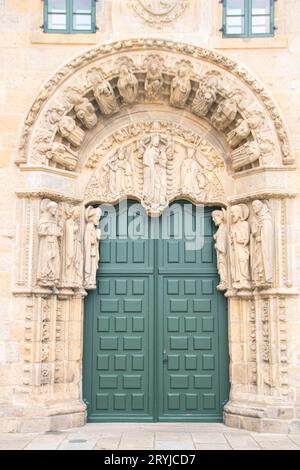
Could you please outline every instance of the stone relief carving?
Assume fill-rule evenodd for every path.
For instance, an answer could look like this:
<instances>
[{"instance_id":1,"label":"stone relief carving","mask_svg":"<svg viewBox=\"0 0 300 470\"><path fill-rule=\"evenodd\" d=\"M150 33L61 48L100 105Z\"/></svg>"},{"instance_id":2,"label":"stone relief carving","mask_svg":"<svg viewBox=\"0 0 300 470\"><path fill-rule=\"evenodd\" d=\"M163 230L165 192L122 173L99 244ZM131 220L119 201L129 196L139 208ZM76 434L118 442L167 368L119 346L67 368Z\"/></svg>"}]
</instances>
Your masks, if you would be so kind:
<instances>
[{"instance_id":1,"label":"stone relief carving","mask_svg":"<svg viewBox=\"0 0 300 470\"><path fill-rule=\"evenodd\" d=\"M37 276L37 283L43 287L56 287L59 285L60 277L61 262L59 245L59 241L62 236L62 225L58 221L58 204L55 202L48 199L41 200L41 214L38 225L39 246Z\"/></svg>"},{"instance_id":2,"label":"stone relief carving","mask_svg":"<svg viewBox=\"0 0 300 470\"><path fill-rule=\"evenodd\" d=\"M191 90L191 86L190 73L188 67L184 65L180 65L176 75L173 79L171 83L170 94L170 104L175 107L184 108L188 100Z\"/></svg>"},{"instance_id":3,"label":"stone relief carving","mask_svg":"<svg viewBox=\"0 0 300 470\"><path fill-rule=\"evenodd\" d=\"M33 158L34 162L44 164L51 161L68 170L73 171L76 167L78 161L78 157L77 153L72 150L64 144L57 142L50 142L49 134L41 134L36 140L34 145Z\"/></svg>"},{"instance_id":4,"label":"stone relief carving","mask_svg":"<svg viewBox=\"0 0 300 470\"><path fill-rule=\"evenodd\" d=\"M76 147L79 147L82 143L84 139L85 135L85 133L80 127L76 125L76 121L71 117L69 116L65 116L60 120L59 125L59 131L62 137L63 137Z\"/></svg>"},{"instance_id":5,"label":"stone relief carving","mask_svg":"<svg viewBox=\"0 0 300 470\"><path fill-rule=\"evenodd\" d=\"M145 82L144 88L145 86L146 99L150 100L159 98L163 84L162 63L162 59L158 56L150 56L146 62L147 66L147 70Z\"/></svg>"},{"instance_id":6,"label":"stone relief carving","mask_svg":"<svg viewBox=\"0 0 300 470\"><path fill-rule=\"evenodd\" d=\"M178 18L183 12L188 4L187 0L130 0L129 5L137 14L141 18L146 22L150 24L155 27L161 28L163 24L170 23Z\"/></svg>"},{"instance_id":7,"label":"stone relief carving","mask_svg":"<svg viewBox=\"0 0 300 470\"><path fill-rule=\"evenodd\" d=\"M109 81L104 77L102 71L93 69L88 73L88 79L93 85L93 89L94 95L100 110L103 115L111 115L119 111L119 106L117 102L113 88Z\"/></svg>"},{"instance_id":8,"label":"stone relief carving","mask_svg":"<svg viewBox=\"0 0 300 470\"><path fill-rule=\"evenodd\" d=\"M132 71L129 64L125 62L120 64L119 72L119 76L118 80L117 85L119 92L125 103L130 104L134 103L136 101L138 93L138 80Z\"/></svg>"},{"instance_id":9,"label":"stone relief carving","mask_svg":"<svg viewBox=\"0 0 300 470\"><path fill-rule=\"evenodd\" d=\"M256 199L252 204L252 206L254 213L254 217L251 226L251 261L252 279L256 287L267 287L272 285L273 277L274 244L273 223L269 207L266 203Z\"/></svg>"},{"instance_id":10,"label":"stone relief carving","mask_svg":"<svg viewBox=\"0 0 300 470\"><path fill-rule=\"evenodd\" d=\"M80 207L78 206L65 205L65 219L62 240L62 287L79 288L82 286L83 270L83 254L80 229Z\"/></svg>"},{"instance_id":11,"label":"stone relief carving","mask_svg":"<svg viewBox=\"0 0 300 470\"><path fill-rule=\"evenodd\" d=\"M248 142L240 147L239 147L232 152L231 155L232 166L235 171L240 170L240 169L257 161L260 157L261 153L261 149L259 145L256 141L253 141L249 143Z\"/></svg>"},{"instance_id":12,"label":"stone relief carving","mask_svg":"<svg viewBox=\"0 0 300 470\"><path fill-rule=\"evenodd\" d=\"M220 103L217 108L212 115L211 121L215 128L219 130L219 131L223 131L231 125L235 121L239 109L238 107L241 102L242 98L242 93L238 91L230 94L230 96L222 101Z\"/></svg>"},{"instance_id":13,"label":"stone relief carving","mask_svg":"<svg viewBox=\"0 0 300 470\"><path fill-rule=\"evenodd\" d=\"M209 112L212 106L215 102L217 98L218 84L219 79L218 74L208 72L199 82L199 87L196 92L191 108L194 113L200 117L205 117Z\"/></svg>"},{"instance_id":14,"label":"stone relief carving","mask_svg":"<svg viewBox=\"0 0 300 470\"><path fill-rule=\"evenodd\" d=\"M87 98L82 96L78 91L74 90L70 90L67 94L67 98L68 102L74 106L74 111L77 117L87 129L91 129L97 125L98 119L95 110L93 106Z\"/></svg>"},{"instance_id":15,"label":"stone relief carving","mask_svg":"<svg viewBox=\"0 0 300 470\"><path fill-rule=\"evenodd\" d=\"M181 186L183 194L190 194L190 192L195 190L198 186L198 178L197 178L199 170L199 166L194 157L195 157L196 150L192 147L188 147L186 157L183 161L181 167Z\"/></svg>"},{"instance_id":16,"label":"stone relief carving","mask_svg":"<svg viewBox=\"0 0 300 470\"><path fill-rule=\"evenodd\" d=\"M173 150L172 141L167 139L159 134L144 139L139 142L143 148L143 172L144 174L142 204L153 213L160 213L168 205L167 192L167 170L168 158L173 158Z\"/></svg>"},{"instance_id":17,"label":"stone relief carving","mask_svg":"<svg viewBox=\"0 0 300 470\"><path fill-rule=\"evenodd\" d=\"M136 51L143 50L147 47L151 47L151 50L163 51L171 53L178 52L183 56L188 57L193 61L201 62L205 61L219 68L221 76L224 70L229 71L236 82L242 81L246 86L254 95L256 100L263 104L262 110L270 126L270 138L274 143L277 138L281 148L282 164L291 164L293 161L289 145L287 133L280 114L275 105L262 85L237 63L227 57L223 56L215 51L211 51L190 45L181 44L169 41L150 39L139 39L133 40L126 40L99 46L76 58L64 67L51 78L42 89L40 93L29 112L25 122L22 136L20 144L20 154L17 159L16 163L26 162L26 156L32 154L28 147L32 128L36 121L38 116L42 116L41 109L53 94L56 89L84 66L88 67L89 64L94 65L95 57L99 62L109 54L116 53L121 54L131 52L133 47ZM56 120L62 117L61 111L57 110ZM45 114L50 110L46 107ZM274 139L271 135L278 134Z\"/></svg>"},{"instance_id":18,"label":"stone relief carving","mask_svg":"<svg viewBox=\"0 0 300 470\"><path fill-rule=\"evenodd\" d=\"M220 282L216 289L223 291L228 289L228 260L227 256L228 246L228 233L226 215L226 209L216 210L212 212L213 221L217 227L217 231L214 236L216 253L217 253L217 265L220 278Z\"/></svg>"},{"instance_id":19,"label":"stone relief carving","mask_svg":"<svg viewBox=\"0 0 300 470\"><path fill-rule=\"evenodd\" d=\"M96 273L98 268L99 260L99 243L101 236L101 232L99 228L98 228L100 220L101 214L101 209L88 206L85 211L85 223L86 221L84 236L84 287L88 290L96 288Z\"/></svg>"},{"instance_id":20,"label":"stone relief carving","mask_svg":"<svg viewBox=\"0 0 300 470\"><path fill-rule=\"evenodd\" d=\"M231 206L230 212L231 216L231 223L229 236L230 244L230 259L232 282L233 289L251 289L250 278L250 251L249 247L250 237L250 228L247 220L249 216L249 208L244 204Z\"/></svg>"},{"instance_id":21,"label":"stone relief carving","mask_svg":"<svg viewBox=\"0 0 300 470\"><path fill-rule=\"evenodd\" d=\"M110 196L112 198L125 194L130 194L133 188L133 172L132 151L131 147L119 147L111 158L107 160L103 167L102 183L105 190L105 194Z\"/></svg>"}]
</instances>

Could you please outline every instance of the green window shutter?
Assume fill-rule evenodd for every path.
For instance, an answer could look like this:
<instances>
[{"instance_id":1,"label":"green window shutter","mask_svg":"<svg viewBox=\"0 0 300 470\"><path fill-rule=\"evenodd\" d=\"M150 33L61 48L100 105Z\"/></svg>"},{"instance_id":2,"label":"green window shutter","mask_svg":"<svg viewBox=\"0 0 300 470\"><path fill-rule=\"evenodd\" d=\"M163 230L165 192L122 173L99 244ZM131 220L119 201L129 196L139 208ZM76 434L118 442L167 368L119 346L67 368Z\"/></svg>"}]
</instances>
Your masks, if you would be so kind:
<instances>
[{"instance_id":1,"label":"green window shutter","mask_svg":"<svg viewBox=\"0 0 300 470\"><path fill-rule=\"evenodd\" d=\"M79 34L96 33L96 0L91 0L90 4L90 8L88 12L80 13L82 12L75 12L75 0L65 0L65 11L59 12L55 12L56 15L65 16L66 18L66 25L64 29L60 28L55 28L51 27L50 20L51 10L49 6L51 1L52 0L44 0L44 32L51 33ZM76 28L74 24L75 13L79 17L90 17L90 28L86 29L80 29L80 27Z\"/></svg>"},{"instance_id":2,"label":"green window shutter","mask_svg":"<svg viewBox=\"0 0 300 470\"><path fill-rule=\"evenodd\" d=\"M256 0L241 0L241 5L244 9L243 15L236 15L228 14L229 4L230 0L223 0L223 25L222 29L223 33L223 37L229 38L238 37L249 37L247 38L256 37L270 37L274 35L274 4L276 0L267 0L268 11L257 12L258 8L254 14ZM235 33L229 30L229 22L234 24L231 18L239 18L239 17L244 19L244 31ZM264 22L263 19L265 19L266 30L263 31ZM252 26L256 27L254 31ZM256 18L256 26L254 23Z\"/></svg>"}]
</instances>

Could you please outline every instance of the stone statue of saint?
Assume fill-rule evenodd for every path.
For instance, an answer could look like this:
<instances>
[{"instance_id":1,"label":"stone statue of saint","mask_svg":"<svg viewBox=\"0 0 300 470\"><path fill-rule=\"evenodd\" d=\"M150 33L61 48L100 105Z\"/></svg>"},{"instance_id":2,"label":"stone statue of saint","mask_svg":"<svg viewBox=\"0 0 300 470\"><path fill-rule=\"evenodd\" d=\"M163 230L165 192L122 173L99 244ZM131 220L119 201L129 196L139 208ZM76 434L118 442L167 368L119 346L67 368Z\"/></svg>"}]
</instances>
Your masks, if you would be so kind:
<instances>
[{"instance_id":1,"label":"stone statue of saint","mask_svg":"<svg viewBox=\"0 0 300 470\"><path fill-rule=\"evenodd\" d=\"M250 228L247 220L249 215L249 210L247 206L243 204L231 206L231 225L229 238L230 244L230 258L231 272L233 284L233 288L238 289L248 289L251 287L250 280L250 265L249 261L250 255L249 247L250 235Z\"/></svg>"},{"instance_id":2,"label":"stone statue of saint","mask_svg":"<svg viewBox=\"0 0 300 470\"><path fill-rule=\"evenodd\" d=\"M256 200L251 204L254 212L254 218L251 225L251 241L250 246L252 279L257 287L271 286L273 279L274 242L274 232L272 218L267 204L259 200Z\"/></svg>"},{"instance_id":3,"label":"stone statue of saint","mask_svg":"<svg viewBox=\"0 0 300 470\"><path fill-rule=\"evenodd\" d=\"M145 140L141 141L141 143L144 148L143 162L144 168L144 177L143 200L146 205L154 212L156 212L166 205L167 201L167 177L166 173L167 165L167 143L160 135L156 134Z\"/></svg>"},{"instance_id":4,"label":"stone statue of saint","mask_svg":"<svg viewBox=\"0 0 300 470\"><path fill-rule=\"evenodd\" d=\"M170 97L170 104L175 107L184 108L185 105L189 97L191 90L191 82L189 73L186 67L182 66L178 69L177 74L173 79L171 84Z\"/></svg>"},{"instance_id":5,"label":"stone statue of saint","mask_svg":"<svg viewBox=\"0 0 300 470\"><path fill-rule=\"evenodd\" d=\"M74 288L78 288L82 285L83 271L83 259L82 246L80 232L80 207L67 206L65 209L65 221L63 233L62 254L62 285L65 287Z\"/></svg>"},{"instance_id":6,"label":"stone statue of saint","mask_svg":"<svg viewBox=\"0 0 300 470\"><path fill-rule=\"evenodd\" d=\"M96 82L93 89L96 100L100 110L102 114L106 115L110 115L115 113L119 111L119 107L115 96L114 91L109 81L105 79L103 75L99 71L96 76Z\"/></svg>"},{"instance_id":7,"label":"stone statue of saint","mask_svg":"<svg viewBox=\"0 0 300 470\"><path fill-rule=\"evenodd\" d=\"M83 96L75 90L71 90L67 95L67 99L74 107L74 111L77 117L83 124L88 130L96 126L98 119L93 106L87 98Z\"/></svg>"},{"instance_id":8,"label":"stone statue of saint","mask_svg":"<svg viewBox=\"0 0 300 470\"><path fill-rule=\"evenodd\" d=\"M217 108L212 115L212 119L211 120L216 129L223 131L235 120L238 112L238 106L237 101L235 97L231 97L221 101Z\"/></svg>"},{"instance_id":9,"label":"stone statue of saint","mask_svg":"<svg viewBox=\"0 0 300 470\"><path fill-rule=\"evenodd\" d=\"M163 83L163 77L160 65L157 61L153 61L149 64L148 68L145 81L145 90L147 99L157 99L159 96Z\"/></svg>"},{"instance_id":10,"label":"stone statue of saint","mask_svg":"<svg viewBox=\"0 0 300 470\"><path fill-rule=\"evenodd\" d=\"M106 164L105 163L104 170L108 176L108 191L113 195L118 195L125 194L132 189L133 185L133 179L132 181L133 173L130 149L124 147L120 147Z\"/></svg>"},{"instance_id":11,"label":"stone statue of saint","mask_svg":"<svg viewBox=\"0 0 300 470\"><path fill-rule=\"evenodd\" d=\"M197 163L194 158L196 150L190 146L187 150L187 157L183 161L181 168L181 186L183 194L196 194L198 191L198 182L197 178L199 167Z\"/></svg>"},{"instance_id":12,"label":"stone statue of saint","mask_svg":"<svg viewBox=\"0 0 300 470\"><path fill-rule=\"evenodd\" d=\"M130 104L134 103L136 100L138 92L138 81L136 77L126 64L121 64L119 72L119 77L117 85L119 92L123 99L125 103Z\"/></svg>"},{"instance_id":13,"label":"stone statue of saint","mask_svg":"<svg viewBox=\"0 0 300 470\"><path fill-rule=\"evenodd\" d=\"M212 217L213 221L218 228L214 236L215 243L215 247L217 254L217 265L220 278L220 283L217 287L218 290L223 291L228 289L228 263L227 259L228 243L228 233L226 219L226 213L225 209L221 210L216 210L212 212Z\"/></svg>"},{"instance_id":14,"label":"stone statue of saint","mask_svg":"<svg viewBox=\"0 0 300 470\"><path fill-rule=\"evenodd\" d=\"M58 204L55 202L48 199L41 200L41 215L38 224L39 250L38 255L37 282L40 286L47 287L57 287L59 283L60 279L61 261L60 257L59 240L62 236L62 226L57 222L58 208Z\"/></svg>"},{"instance_id":15,"label":"stone statue of saint","mask_svg":"<svg viewBox=\"0 0 300 470\"><path fill-rule=\"evenodd\" d=\"M99 243L101 236L101 232L99 228L98 228L100 220L101 214L101 209L90 206L86 208L85 215L85 221L86 223L84 235L84 287L87 289L96 289L96 274L99 262Z\"/></svg>"},{"instance_id":16,"label":"stone statue of saint","mask_svg":"<svg viewBox=\"0 0 300 470\"><path fill-rule=\"evenodd\" d=\"M59 125L59 130L61 135L73 145L78 148L82 143L84 139L85 135L85 132L78 126L73 118L69 116L65 116L60 120Z\"/></svg>"}]
</instances>

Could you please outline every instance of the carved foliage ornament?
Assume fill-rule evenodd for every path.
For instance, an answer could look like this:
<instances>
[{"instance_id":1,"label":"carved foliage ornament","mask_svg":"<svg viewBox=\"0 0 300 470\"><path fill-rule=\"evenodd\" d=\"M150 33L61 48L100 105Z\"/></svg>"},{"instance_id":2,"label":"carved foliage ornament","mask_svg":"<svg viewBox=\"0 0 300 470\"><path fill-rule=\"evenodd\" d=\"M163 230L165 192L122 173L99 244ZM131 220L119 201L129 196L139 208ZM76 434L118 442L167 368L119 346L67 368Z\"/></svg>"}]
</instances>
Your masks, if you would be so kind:
<instances>
[{"instance_id":1,"label":"carved foliage ornament","mask_svg":"<svg viewBox=\"0 0 300 470\"><path fill-rule=\"evenodd\" d=\"M154 26L159 27L166 23L170 23L176 20L183 12L186 8L188 4L188 0L129 0L129 4L137 14L141 18L146 22Z\"/></svg>"},{"instance_id":2,"label":"carved foliage ornament","mask_svg":"<svg viewBox=\"0 0 300 470\"><path fill-rule=\"evenodd\" d=\"M20 153L16 163L26 162L31 129L45 103L59 86L72 74L83 66L93 62L95 58L99 59L110 55L114 52L127 52L133 49L137 50L144 50L145 47L151 47L151 50L174 52L178 52L188 57L211 63L221 69L226 70L238 79L245 83L248 88L252 90L264 107L266 113L273 122L281 146L282 154L282 162L285 164L290 164L294 162L291 154L286 130L279 112L277 108L262 85L255 79L244 69L239 65L230 59L216 52L190 45L153 39L139 39L121 41L114 43L101 45L76 58L71 62L65 66L50 79L43 88L33 105L26 119L20 144ZM208 108L210 102L214 101L214 91L212 86L207 96ZM200 109L199 114L207 112L204 106L204 112L196 104L194 110L197 115L197 109ZM108 86L106 91L111 91ZM114 102L112 107L115 108Z\"/></svg>"}]
</instances>

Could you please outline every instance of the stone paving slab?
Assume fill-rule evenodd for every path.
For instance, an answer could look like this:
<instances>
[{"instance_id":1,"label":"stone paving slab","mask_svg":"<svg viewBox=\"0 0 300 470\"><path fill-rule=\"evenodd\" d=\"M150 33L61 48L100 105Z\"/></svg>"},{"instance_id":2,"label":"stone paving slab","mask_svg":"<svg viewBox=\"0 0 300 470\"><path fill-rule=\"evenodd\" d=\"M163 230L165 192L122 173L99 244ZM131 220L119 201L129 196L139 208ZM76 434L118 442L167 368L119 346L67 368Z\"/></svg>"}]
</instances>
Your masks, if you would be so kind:
<instances>
[{"instance_id":1,"label":"stone paving slab","mask_svg":"<svg viewBox=\"0 0 300 470\"><path fill-rule=\"evenodd\" d=\"M56 432L49 432L42 434L33 433L11 434L0 434L0 450L134 450L247 450L300 450L300 435L261 434L227 427L220 423L207 424L191 423L137 423L101 423L97 424L88 424L83 427Z\"/></svg>"}]
</instances>

